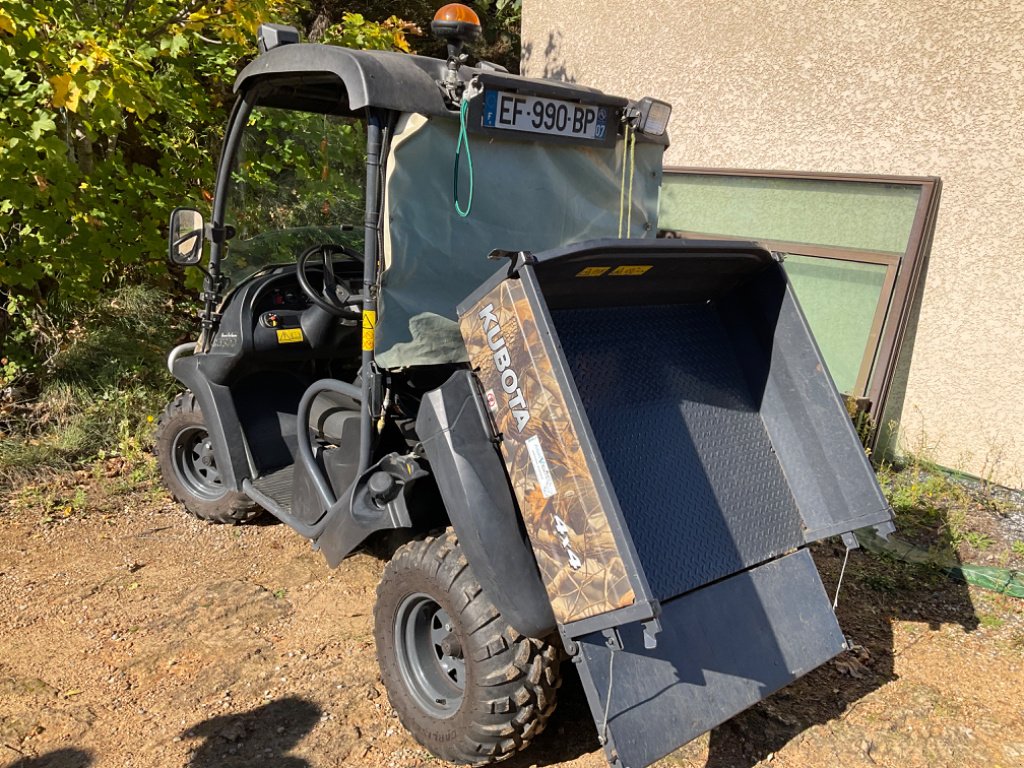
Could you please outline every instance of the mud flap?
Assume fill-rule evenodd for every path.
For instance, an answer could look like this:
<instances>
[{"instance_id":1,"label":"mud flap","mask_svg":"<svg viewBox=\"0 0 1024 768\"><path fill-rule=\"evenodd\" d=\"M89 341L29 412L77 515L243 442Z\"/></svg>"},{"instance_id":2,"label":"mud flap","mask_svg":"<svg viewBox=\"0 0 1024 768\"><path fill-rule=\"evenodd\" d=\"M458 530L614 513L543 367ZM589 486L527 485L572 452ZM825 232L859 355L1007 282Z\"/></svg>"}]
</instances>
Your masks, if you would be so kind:
<instances>
[{"instance_id":1,"label":"mud flap","mask_svg":"<svg viewBox=\"0 0 1024 768\"><path fill-rule=\"evenodd\" d=\"M808 551L802 550L664 603L655 648L645 648L644 627L639 622L579 637L577 661L587 697L610 763L617 768L640 768L657 760L800 677L844 650L846 644Z\"/></svg>"}]
</instances>

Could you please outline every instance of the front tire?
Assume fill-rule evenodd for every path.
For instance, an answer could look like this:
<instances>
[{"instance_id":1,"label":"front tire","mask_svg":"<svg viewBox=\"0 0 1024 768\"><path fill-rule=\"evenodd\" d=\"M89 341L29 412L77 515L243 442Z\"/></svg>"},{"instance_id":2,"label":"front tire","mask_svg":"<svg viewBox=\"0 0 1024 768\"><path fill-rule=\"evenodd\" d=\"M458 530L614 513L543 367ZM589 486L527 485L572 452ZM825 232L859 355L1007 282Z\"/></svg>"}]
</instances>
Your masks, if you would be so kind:
<instances>
[{"instance_id":1,"label":"front tire","mask_svg":"<svg viewBox=\"0 0 1024 768\"><path fill-rule=\"evenodd\" d=\"M385 568L375 604L375 638L382 679L392 705L404 727L436 757L456 763L483 765L506 759L527 746L543 730L556 705L556 691L560 684L558 648L546 641L524 637L507 624L476 581L451 529L438 536L413 541L400 548Z\"/></svg>"},{"instance_id":2,"label":"front tire","mask_svg":"<svg viewBox=\"0 0 1024 768\"><path fill-rule=\"evenodd\" d=\"M176 397L165 409L159 418L156 432L155 449L162 478L173 498L183 504L190 513L199 518L210 522L231 524L249 521L262 514L262 510L243 494L229 489L223 485L214 454L209 432L195 397L190 391Z\"/></svg>"}]
</instances>

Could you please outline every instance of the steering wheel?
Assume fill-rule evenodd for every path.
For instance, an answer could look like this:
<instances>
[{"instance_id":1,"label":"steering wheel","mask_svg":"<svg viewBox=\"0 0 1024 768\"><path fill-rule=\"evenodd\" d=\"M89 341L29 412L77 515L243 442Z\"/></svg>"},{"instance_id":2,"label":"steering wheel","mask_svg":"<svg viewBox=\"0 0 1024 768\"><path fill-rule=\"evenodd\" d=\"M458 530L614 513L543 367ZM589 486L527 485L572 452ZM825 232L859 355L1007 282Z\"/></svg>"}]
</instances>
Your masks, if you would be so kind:
<instances>
[{"instance_id":1,"label":"steering wheel","mask_svg":"<svg viewBox=\"0 0 1024 768\"><path fill-rule=\"evenodd\" d=\"M353 307L362 302L362 296L352 294L338 281L334 271L333 256L341 254L362 263L363 255L349 247L328 243L313 246L303 251L298 257L296 274L300 287L312 303L334 316L349 318L358 317L361 312ZM309 260L317 254L321 254L323 265L323 286L321 291L317 291L310 282L306 273L306 266Z\"/></svg>"}]
</instances>

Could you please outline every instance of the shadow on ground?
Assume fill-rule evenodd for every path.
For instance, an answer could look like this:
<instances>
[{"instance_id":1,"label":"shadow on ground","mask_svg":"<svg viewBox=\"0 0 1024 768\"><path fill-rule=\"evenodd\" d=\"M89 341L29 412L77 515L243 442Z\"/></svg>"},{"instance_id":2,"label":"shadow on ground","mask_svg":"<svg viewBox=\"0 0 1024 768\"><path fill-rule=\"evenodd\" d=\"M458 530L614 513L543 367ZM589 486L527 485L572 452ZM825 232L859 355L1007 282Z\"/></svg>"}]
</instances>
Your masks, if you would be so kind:
<instances>
[{"instance_id":1,"label":"shadow on ground","mask_svg":"<svg viewBox=\"0 0 1024 768\"><path fill-rule=\"evenodd\" d=\"M895 680L893 627L896 622L913 622L926 625L930 631L938 631L944 624L957 624L970 633L980 624L966 586L932 569L900 563L857 551L851 553L837 609L840 626L854 649L846 653L715 729L711 735L707 768L748 768L763 760L809 728L841 718L868 694ZM843 548L827 542L812 549L827 592L834 595L842 562Z\"/></svg>"},{"instance_id":2,"label":"shadow on ground","mask_svg":"<svg viewBox=\"0 0 1024 768\"><path fill-rule=\"evenodd\" d=\"M870 693L897 679L894 669L894 622L918 622L935 631L950 623L972 632L979 624L966 587L931 569L895 562L858 551L851 553L837 609L840 626L854 648L711 731L706 768L751 768L812 727L840 719ZM560 693L560 703L546 731L521 755L505 764L512 768L554 765L600 749L596 732L578 677L569 663L562 668L567 679ZM829 596L834 595L845 549L829 541L811 548ZM685 758L699 760L696 744L684 753Z\"/></svg>"},{"instance_id":3,"label":"shadow on ground","mask_svg":"<svg viewBox=\"0 0 1024 768\"><path fill-rule=\"evenodd\" d=\"M194 750L187 768L220 768L262 766L277 768L310 768L310 763L300 757L287 755L319 722L322 713L320 707L304 699L291 697L274 701L248 712L215 717L202 722L184 732L182 738L202 738L203 742Z\"/></svg>"},{"instance_id":4,"label":"shadow on ground","mask_svg":"<svg viewBox=\"0 0 1024 768\"><path fill-rule=\"evenodd\" d=\"M65 748L46 753L37 757L24 757L7 764L7 768L86 768L93 763L92 754L88 751L72 748Z\"/></svg>"}]
</instances>

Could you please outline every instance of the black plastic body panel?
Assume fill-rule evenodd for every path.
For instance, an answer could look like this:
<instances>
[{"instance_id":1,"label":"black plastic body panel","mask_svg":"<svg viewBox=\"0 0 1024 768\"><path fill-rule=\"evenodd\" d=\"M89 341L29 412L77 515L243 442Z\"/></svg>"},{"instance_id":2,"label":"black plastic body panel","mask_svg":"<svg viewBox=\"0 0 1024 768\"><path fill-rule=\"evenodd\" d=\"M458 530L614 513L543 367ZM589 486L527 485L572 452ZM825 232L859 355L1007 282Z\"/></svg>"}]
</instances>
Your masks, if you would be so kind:
<instances>
[{"instance_id":1,"label":"black plastic body panel","mask_svg":"<svg viewBox=\"0 0 1024 768\"><path fill-rule=\"evenodd\" d=\"M594 719L600 729L608 706L606 754L614 767L642 768L757 702L840 653L846 644L807 549L792 554L664 603L656 648L645 648L642 626L636 622L617 629L624 648L612 651L603 632L579 637L581 675Z\"/></svg>"},{"instance_id":2,"label":"black plastic body panel","mask_svg":"<svg viewBox=\"0 0 1024 768\"><path fill-rule=\"evenodd\" d=\"M410 504L415 498L414 487L418 479L426 477L428 473L414 459L392 453L385 456L354 482L352 487L326 511L323 531L314 538L314 548L321 550L330 568L337 567L344 558L375 531L413 527ZM397 482L397 493L391 500L383 504L375 502L369 489L369 480L376 472L385 472Z\"/></svg>"},{"instance_id":3,"label":"black plastic body panel","mask_svg":"<svg viewBox=\"0 0 1024 768\"><path fill-rule=\"evenodd\" d=\"M556 623L548 597L541 581L535 558L515 504L504 465L496 449L486 409L471 372L465 370L457 372L440 388L427 394L422 401L417 421L417 433L463 550L482 588L510 625L526 636L545 638L555 629Z\"/></svg>"},{"instance_id":4,"label":"black plastic body panel","mask_svg":"<svg viewBox=\"0 0 1024 768\"><path fill-rule=\"evenodd\" d=\"M235 91L240 92L258 85L272 84L276 81L288 84L279 97L280 103L274 98L262 102L285 108L351 114L369 107L441 116L450 114L437 82L445 78L446 64L444 60L395 52L352 50L336 46L305 43L281 46L261 55L242 70L234 84ZM325 81L331 87L322 89L319 100L310 101L316 93L316 80ZM297 92L293 85L301 81L304 87Z\"/></svg>"},{"instance_id":5,"label":"black plastic body panel","mask_svg":"<svg viewBox=\"0 0 1024 768\"><path fill-rule=\"evenodd\" d=\"M254 474L250 464L248 451L241 424L230 389L225 385L213 382L204 365L211 357L201 354L176 359L172 375L194 394L199 404L207 428L212 439L214 453L224 484L231 489L240 490L242 481Z\"/></svg>"},{"instance_id":6,"label":"black plastic body panel","mask_svg":"<svg viewBox=\"0 0 1024 768\"><path fill-rule=\"evenodd\" d=\"M249 91L255 87L261 88L260 103L287 108L341 114L355 114L366 107L458 119L458 109L450 109L438 84L446 78L447 64L444 59L384 51L353 50L335 46L306 43L281 46L258 57L239 74L234 86L236 92ZM619 110L629 102L624 98L607 95L595 89L568 82L529 78L462 65L457 74L462 82L478 77L488 86L554 98L606 105ZM641 134L638 139L667 143L663 137L647 137Z\"/></svg>"}]
</instances>

